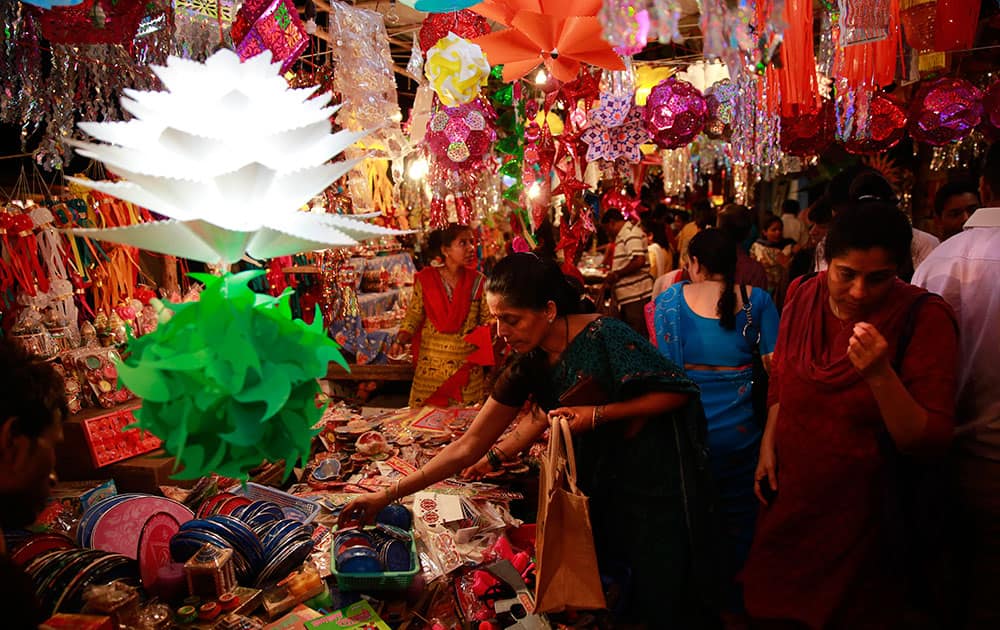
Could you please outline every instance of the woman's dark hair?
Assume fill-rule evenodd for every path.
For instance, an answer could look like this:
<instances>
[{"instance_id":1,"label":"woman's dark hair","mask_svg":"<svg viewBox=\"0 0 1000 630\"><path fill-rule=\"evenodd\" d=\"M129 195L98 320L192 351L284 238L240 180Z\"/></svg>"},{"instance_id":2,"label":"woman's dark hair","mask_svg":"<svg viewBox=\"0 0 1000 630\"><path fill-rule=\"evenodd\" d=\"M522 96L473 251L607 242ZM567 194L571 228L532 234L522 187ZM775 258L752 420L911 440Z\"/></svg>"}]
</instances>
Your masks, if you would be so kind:
<instances>
[{"instance_id":1,"label":"woman's dark hair","mask_svg":"<svg viewBox=\"0 0 1000 630\"><path fill-rule=\"evenodd\" d=\"M642 218L642 229L651 235L653 242L659 245L665 250L669 251L670 245L666 230L666 225L663 220L654 218L650 216L647 216Z\"/></svg>"},{"instance_id":2,"label":"woman's dark hair","mask_svg":"<svg viewBox=\"0 0 1000 630\"><path fill-rule=\"evenodd\" d=\"M846 254L852 250L870 250L874 248L882 248L888 253L892 261L901 269L905 269L911 260L912 227L906 215L893 204L882 201L860 201L844 205L832 219L826 238L825 257L828 264L835 258Z\"/></svg>"},{"instance_id":3,"label":"woman's dark hair","mask_svg":"<svg viewBox=\"0 0 1000 630\"><path fill-rule=\"evenodd\" d=\"M486 291L500 296L513 307L541 311L551 301L555 303L558 315L579 313L581 291L578 283L573 283L563 273L555 261L542 258L532 253L515 253L507 256L496 264L487 280Z\"/></svg>"},{"instance_id":4,"label":"woman's dark hair","mask_svg":"<svg viewBox=\"0 0 1000 630\"><path fill-rule=\"evenodd\" d=\"M863 201L880 201L887 204L896 205L899 201L891 185L880 172L873 168L865 165L857 165L841 172L832 178L827 187L826 196L835 214L852 203Z\"/></svg>"},{"instance_id":5,"label":"woman's dark hair","mask_svg":"<svg viewBox=\"0 0 1000 630\"><path fill-rule=\"evenodd\" d=\"M754 220L753 213L750 209L743 205L732 203L727 203L721 210L718 215L718 228L728 234L736 243L742 243L748 239L751 234Z\"/></svg>"},{"instance_id":6,"label":"woman's dark hair","mask_svg":"<svg viewBox=\"0 0 1000 630\"><path fill-rule=\"evenodd\" d=\"M779 223L784 224L781 218L772 214L768 214L763 220L761 224L761 230L760 228L761 235L769 229L772 224Z\"/></svg>"},{"instance_id":7,"label":"woman's dark hair","mask_svg":"<svg viewBox=\"0 0 1000 630\"><path fill-rule=\"evenodd\" d=\"M0 424L13 417L13 432L33 439L38 437L59 418L66 419L68 410L63 379L49 363L38 357L29 353L20 346L9 340L0 339L0 379L9 392L0 398Z\"/></svg>"},{"instance_id":8,"label":"woman's dark hair","mask_svg":"<svg viewBox=\"0 0 1000 630\"><path fill-rule=\"evenodd\" d=\"M693 220L700 229L706 229L710 227L714 227L716 223L716 210L708 200L699 200L693 204Z\"/></svg>"},{"instance_id":9,"label":"woman's dark hair","mask_svg":"<svg viewBox=\"0 0 1000 630\"><path fill-rule=\"evenodd\" d=\"M724 287L717 305L717 312L721 327L728 330L734 329L736 316L735 275L737 260L737 244L722 230L711 228L701 231L692 238L688 247L689 257L697 260L710 274L722 274L724 279Z\"/></svg>"},{"instance_id":10,"label":"woman's dark hair","mask_svg":"<svg viewBox=\"0 0 1000 630\"><path fill-rule=\"evenodd\" d=\"M546 218L539 225L534 235L538 246L534 250L540 257L556 259L557 234L555 228L550 220Z\"/></svg>"},{"instance_id":11,"label":"woman's dark hair","mask_svg":"<svg viewBox=\"0 0 1000 630\"><path fill-rule=\"evenodd\" d=\"M452 244L460 234L473 230L470 226L452 223L445 227L434 230L429 234L427 242L427 249L428 255L432 258L443 256L443 248Z\"/></svg>"},{"instance_id":12,"label":"woman's dark hair","mask_svg":"<svg viewBox=\"0 0 1000 630\"><path fill-rule=\"evenodd\" d=\"M832 219L832 209L828 198L824 196L815 202L809 209L809 213L808 218L810 223L826 226Z\"/></svg>"}]
</instances>

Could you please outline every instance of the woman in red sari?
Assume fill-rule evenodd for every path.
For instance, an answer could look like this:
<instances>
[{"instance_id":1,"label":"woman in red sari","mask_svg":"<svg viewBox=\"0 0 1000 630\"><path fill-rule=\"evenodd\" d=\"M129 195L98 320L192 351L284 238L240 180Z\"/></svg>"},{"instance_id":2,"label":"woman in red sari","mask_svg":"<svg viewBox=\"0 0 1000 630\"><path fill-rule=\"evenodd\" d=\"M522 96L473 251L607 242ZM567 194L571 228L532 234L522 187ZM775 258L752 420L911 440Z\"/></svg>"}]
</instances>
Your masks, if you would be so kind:
<instances>
[{"instance_id":1,"label":"woman in red sari","mask_svg":"<svg viewBox=\"0 0 1000 630\"><path fill-rule=\"evenodd\" d=\"M455 404L478 404L484 399L484 366L493 364L491 336L487 326L492 320L486 304L484 291L485 277L475 269L476 257L476 240L472 229L467 226L453 224L431 233L427 248L444 264L431 264L415 275L414 293L390 353L399 355L400 345L412 342L415 370L409 401L411 408L425 405L446 407Z\"/></svg>"},{"instance_id":2,"label":"woman in red sari","mask_svg":"<svg viewBox=\"0 0 1000 630\"><path fill-rule=\"evenodd\" d=\"M830 227L825 253L829 271L791 285L783 312L771 372L768 415L754 486L762 505L755 536L742 576L747 610L759 628L886 629L901 627L907 576L898 550L903 534L890 525L898 501L895 450L906 454L943 454L952 434L957 356L957 335L954 314L944 301L898 279L897 272L910 255L911 230L907 218L893 206L879 201L852 204L839 212Z\"/></svg>"}]
</instances>

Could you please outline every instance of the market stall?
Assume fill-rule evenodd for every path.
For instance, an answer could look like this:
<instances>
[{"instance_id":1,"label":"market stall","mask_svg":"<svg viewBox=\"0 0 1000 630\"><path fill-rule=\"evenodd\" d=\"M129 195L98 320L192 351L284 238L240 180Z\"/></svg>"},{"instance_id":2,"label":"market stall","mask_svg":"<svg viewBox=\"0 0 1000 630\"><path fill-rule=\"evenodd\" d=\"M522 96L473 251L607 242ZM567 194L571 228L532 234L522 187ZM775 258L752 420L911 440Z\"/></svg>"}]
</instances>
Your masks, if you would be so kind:
<instances>
[{"instance_id":1,"label":"market stall","mask_svg":"<svg viewBox=\"0 0 1000 630\"><path fill-rule=\"evenodd\" d=\"M2 4L0 123L18 134L12 153L12 185L0 194L0 312L4 336L49 362L63 379L68 411L54 469L60 480L34 524L3 532L11 560L29 577L48 628L508 628L593 627L617 612L602 590L593 548L585 561L600 605L568 606L539 584L540 482L580 495L568 465L573 440L548 434L520 453L484 454L489 473L452 476L404 498L398 484L467 432L481 405L361 407L328 382L412 382L420 341L394 355L402 322L417 295L428 310L455 303L456 286L468 289L467 303L483 301L483 272L513 251L557 258L582 277L591 300L603 309L610 259L598 215L611 207L637 223L661 206L744 204L768 215L790 197L810 201L809 185L834 162L865 163L884 174L917 226L929 227L928 199L941 182L937 170L966 168L1000 132L1000 85L993 62L976 64L968 52L995 35L996 13L948 0L730 2L485 0L372 2L26 0ZM475 371L494 366L495 325L448 316L441 327L467 345L439 391L460 391ZM428 250L429 234L454 224L470 227L468 273L448 280L445 256ZM354 499L377 493L393 496L373 522L342 526L341 511ZM416 290L419 269L441 269L440 302ZM609 594L622 585L606 575Z\"/></svg>"}]
</instances>

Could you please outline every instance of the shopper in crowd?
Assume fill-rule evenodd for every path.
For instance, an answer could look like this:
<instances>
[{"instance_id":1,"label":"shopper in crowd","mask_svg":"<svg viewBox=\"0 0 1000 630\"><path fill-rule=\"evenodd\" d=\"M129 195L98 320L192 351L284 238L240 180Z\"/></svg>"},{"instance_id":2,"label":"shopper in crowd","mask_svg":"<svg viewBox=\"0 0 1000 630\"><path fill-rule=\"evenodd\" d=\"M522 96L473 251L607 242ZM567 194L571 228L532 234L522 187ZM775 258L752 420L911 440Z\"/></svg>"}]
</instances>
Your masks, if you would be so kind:
<instances>
[{"instance_id":1,"label":"shopper in crowd","mask_svg":"<svg viewBox=\"0 0 1000 630\"><path fill-rule=\"evenodd\" d=\"M746 249L741 245L751 236L754 220L753 212L745 206L739 204L731 203L724 205L718 215L718 228L732 240L736 249L736 258L735 279L736 283L767 289L767 274L763 265L749 256Z\"/></svg>"},{"instance_id":2,"label":"shopper in crowd","mask_svg":"<svg viewBox=\"0 0 1000 630\"><path fill-rule=\"evenodd\" d=\"M483 366L467 364L467 357L477 348L464 339L477 328L491 323L484 292L485 277L475 269L476 257L476 240L472 229L467 226L452 224L429 234L428 250L434 254L439 262L429 265L416 274L413 295L389 354L400 355L403 345L412 342L415 372L409 399L410 407L418 407L430 401L445 407L451 402L474 404L481 402L485 395Z\"/></svg>"},{"instance_id":3,"label":"shopper in crowd","mask_svg":"<svg viewBox=\"0 0 1000 630\"><path fill-rule=\"evenodd\" d=\"M489 452L497 462L515 454L542 434L548 423L527 423L536 428L494 444L529 399L550 413L566 416L573 431L579 486L588 495L599 562L603 574L630 577L624 587L624 601L609 602L613 610L620 610L617 622L644 624L648 627L704 628L700 610L704 539L709 529L701 519L707 494L696 486L706 465L692 436L704 431L704 419L695 384L625 324L616 319L575 313L580 297L555 264L530 254L515 254L498 263L487 284L487 299L501 336L516 353L466 434L451 444L427 464L384 491L361 496L343 509L343 524L360 517L369 522L386 504L458 473ZM590 404L567 406L588 399Z\"/></svg>"},{"instance_id":4,"label":"shopper in crowd","mask_svg":"<svg viewBox=\"0 0 1000 630\"><path fill-rule=\"evenodd\" d=\"M796 280L789 291L772 360L768 418L761 445L755 489L763 506L742 578L747 609L763 628L886 629L902 627L902 600L907 578L900 546L905 534L891 525L903 516L899 508L898 452L917 454L943 453L952 433L958 345L953 311L943 300L898 279L898 271L909 262L912 233L907 217L890 203L861 201L840 206L825 240L828 270L806 280Z\"/></svg>"},{"instance_id":5,"label":"shopper in crowd","mask_svg":"<svg viewBox=\"0 0 1000 630\"><path fill-rule=\"evenodd\" d=\"M782 204L782 211L781 218L782 224L783 238L793 242L793 253L798 251L806 246L809 238L808 229L799 217L801 207L798 201L793 199L786 199Z\"/></svg>"},{"instance_id":6,"label":"shopper in crowd","mask_svg":"<svg viewBox=\"0 0 1000 630\"><path fill-rule=\"evenodd\" d=\"M720 229L709 229L698 233L689 244L690 263L688 269L691 281L673 285L657 298L655 315L656 343L661 353L674 363L683 366L688 376L698 384L708 423L708 439L713 475L718 488L727 541L727 574L730 584L727 604L730 612L742 612L742 596L734 578L743 565L751 543L757 511L757 501L754 495L754 478L763 427L763 418L755 421L752 394L753 385L752 354L756 343L765 362L769 361L778 333L778 312L766 290L740 283L736 278L737 244ZM747 306L753 326L748 328Z\"/></svg>"},{"instance_id":7,"label":"shopper in crowd","mask_svg":"<svg viewBox=\"0 0 1000 630\"><path fill-rule=\"evenodd\" d=\"M965 625L957 619L953 628L985 629L1000 628L1000 466L1000 367L996 357L1000 344L1000 199L1000 146L998 142L987 153L980 183L982 198L987 206L977 210L965 224L965 230L949 238L924 261L913 278L914 284L941 295L957 312L961 333L954 459L956 495L963 509L954 540L963 543L960 555L959 588L965 600Z\"/></svg>"},{"instance_id":8,"label":"shopper in crowd","mask_svg":"<svg viewBox=\"0 0 1000 630\"><path fill-rule=\"evenodd\" d=\"M939 189L935 196L934 203L934 224L939 238L943 241L961 232L966 221L981 206L979 191L977 187L973 182L960 180L947 183Z\"/></svg>"},{"instance_id":9,"label":"shopper in crowd","mask_svg":"<svg viewBox=\"0 0 1000 630\"><path fill-rule=\"evenodd\" d=\"M780 307L788 284L788 273L792 258L793 243L783 237L783 223L781 218L770 214L762 224L761 237L753 245L751 249L751 257L762 265L767 275L767 289L775 303Z\"/></svg>"},{"instance_id":10,"label":"shopper in crowd","mask_svg":"<svg viewBox=\"0 0 1000 630\"><path fill-rule=\"evenodd\" d=\"M652 289L652 279L648 272L648 259L645 236L640 228L631 221L626 221L621 211L616 208L609 208L601 218L601 223L609 238L613 241L614 253L610 271L605 278L605 288L614 292L621 319L644 337L648 334L643 313L644 305L650 301Z\"/></svg>"},{"instance_id":11,"label":"shopper in crowd","mask_svg":"<svg viewBox=\"0 0 1000 630\"><path fill-rule=\"evenodd\" d=\"M678 235L678 252L682 259L685 257L690 240L700 231L716 224L716 211L709 200L699 200L693 204L692 221L684 226Z\"/></svg>"},{"instance_id":12,"label":"shopper in crowd","mask_svg":"<svg viewBox=\"0 0 1000 630\"><path fill-rule=\"evenodd\" d=\"M54 480L55 447L62 439L62 423L68 413L63 381L51 365L9 341L0 339L0 378L5 392L0 398L0 512L0 603L3 611L3 627L18 630L37 627L43 619L34 595L34 585L22 569L13 564L6 550L3 530L21 529L32 523L45 507Z\"/></svg>"},{"instance_id":13,"label":"shopper in crowd","mask_svg":"<svg viewBox=\"0 0 1000 630\"><path fill-rule=\"evenodd\" d=\"M859 201L880 201L898 207L899 200L892 186L880 172L868 166L860 166L843 171L833 178L827 188L827 195L833 215L837 214L840 208ZM938 238L931 234L911 226L911 255L899 269L899 277L909 283L915 269L940 242ZM825 259L819 266L821 270L825 268Z\"/></svg>"},{"instance_id":14,"label":"shopper in crowd","mask_svg":"<svg viewBox=\"0 0 1000 630\"><path fill-rule=\"evenodd\" d=\"M642 219L642 228L647 240L647 250L649 261L649 273L654 280L673 269L674 255L667 234L667 226L660 220L648 216Z\"/></svg>"}]
</instances>

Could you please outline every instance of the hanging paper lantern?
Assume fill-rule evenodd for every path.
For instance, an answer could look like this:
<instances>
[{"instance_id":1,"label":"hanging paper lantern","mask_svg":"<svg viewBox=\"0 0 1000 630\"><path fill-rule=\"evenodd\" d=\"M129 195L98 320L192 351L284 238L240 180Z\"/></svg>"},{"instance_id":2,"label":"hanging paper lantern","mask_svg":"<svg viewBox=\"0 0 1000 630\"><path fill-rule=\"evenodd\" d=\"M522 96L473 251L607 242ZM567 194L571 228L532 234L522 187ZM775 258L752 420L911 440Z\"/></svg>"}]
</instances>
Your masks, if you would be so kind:
<instances>
[{"instance_id":1,"label":"hanging paper lantern","mask_svg":"<svg viewBox=\"0 0 1000 630\"><path fill-rule=\"evenodd\" d=\"M983 96L983 114L980 129L992 143L1000 139L1000 78L985 89Z\"/></svg>"},{"instance_id":2,"label":"hanging paper lantern","mask_svg":"<svg viewBox=\"0 0 1000 630\"><path fill-rule=\"evenodd\" d=\"M823 106L816 113L781 118L781 148L786 154L802 157L820 155L828 149L833 142L836 121L833 106L830 101L824 101Z\"/></svg>"},{"instance_id":3,"label":"hanging paper lantern","mask_svg":"<svg viewBox=\"0 0 1000 630\"><path fill-rule=\"evenodd\" d=\"M657 145L665 149L681 147L688 144L703 130L708 119L708 107L702 94L688 82L670 76L651 90L643 114L643 120L648 131L652 134Z\"/></svg>"},{"instance_id":4,"label":"hanging paper lantern","mask_svg":"<svg viewBox=\"0 0 1000 630\"><path fill-rule=\"evenodd\" d=\"M433 13L443 13L459 11L479 3L482 0L400 0L401 4L422 12Z\"/></svg>"},{"instance_id":5,"label":"hanging paper lantern","mask_svg":"<svg viewBox=\"0 0 1000 630\"><path fill-rule=\"evenodd\" d=\"M146 3L140 0L84 0L72 6L52 6L50 10L43 10L37 7L27 7L38 20L43 37L51 44L123 44L133 41L140 21L145 13Z\"/></svg>"},{"instance_id":6,"label":"hanging paper lantern","mask_svg":"<svg viewBox=\"0 0 1000 630\"><path fill-rule=\"evenodd\" d=\"M909 130L912 137L917 141L935 146L939 146L960 140L970 133L982 118L982 92L971 83L963 79L944 77L921 85L911 105Z\"/></svg>"},{"instance_id":7,"label":"hanging paper lantern","mask_svg":"<svg viewBox=\"0 0 1000 630\"><path fill-rule=\"evenodd\" d=\"M648 40L651 23L649 11L645 8L646 2L639 0L604 0L598 15L603 27L604 39L613 46L616 53L623 56L631 56L637 54L643 50Z\"/></svg>"},{"instance_id":8,"label":"hanging paper lantern","mask_svg":"<svg viewBox=\"0 0 1000 630\"><path fill-rule=\"evenodd\" d=\"M848 152L855 154L877 153L885 151L893 147L902 139L906 127L907 117L903 110L891 99L880 93L872 96L869 108L868 133L866 137L860 138L855 138L845 142L845 147Z\"/></svg>"},{"instance_id":9,"label":"hanging paper lantern","mask_svg":"<svg viewBox=\"0 0 1000 630\"><path fill-rule=\"evenodd\" d=\"M330 360L347 367L336 343L326 335L322 317L316 317L311 325L292 318L290 301L293 291L289 288L276 298L251 291L249 282L266 274L266 270L256 270L218 277L205 274L190 274L205 285L198 301L167 305L174 314L153 332L128 342L128 356L118 367L119 380L143 399L143 406L135 412L136 425L163 440L165 450L184 468L175 478L192 480L213 473L246 480L250 470L264 461L285 461L285 478L299 462L308 461L314 425L324 412L315 402L320 389L317 379L326 374Z\"/></svg>"},{"instance_id":10,"label":"hanging paper lantern","mask_svg":"<svg viewBox=\"0 0 1000 630\"><path fill-rule=\"evenodd\" d=\"M481 87L486 85L490 71L490 67L480 47L450 32L429 49L425 66L425 73L433 89L443 104L450 107L469 102L479 95Z\"/></svg>"},{"instance_id":11,"label":"hanging paper lantern","mask_svg":"<svg viewBox=\"0 0 1000 630\"><path fill-rule=\"evenodd\" d=\"M728 138L731 133L731 129L738 92L737 86L728 79L724 79L708 87L704 94L708 110L709 119L705 127L705 134L714 139Z\"/></svg>"},{"instance_id":12,"label":"hanging paper lantern","mask_svg":"<svg viewBox=\"0 0 1000 630\"><path fill-rule=\"evenodd\" d=\"M251 0L241 7L231 29L231 35L236 45L236 51L242 61L256 56L265 50L271 50L273 60L282 62L281 72L285 72L304 51L308 47L309 37L294 5L290 0Z\"/></svg>"},{"instance_id":13,"label":"hanging paper lantern","mask_svg":"<svg viewBox=\"0 0 1000 630\"><path fill-rule=\"evenodd\" d=\"M485 17L466 9L448 13L431 13L424 20L419 32L419 42L422 52L426 54L428 50L449 33L453 33L464 39L472 39L486 34L490 32L489 24Z\"/></svg>"},{"instance_id":14,"label":"hanging paper lantern","mask_svg":"<svg viewBox=\"0 0 1000 630\"><path fill-rule=\"evenodd\" d=\"M912 48L918 51L934 50L935 17L937 9L937 0L918 0L910 3L910 6L900 9L900 19L902 23L906 42Z\"/></svg>"},{"instance_id":15,"label":"hanging paper lantern","mask_svg":"<svg viewBox=\"0 0 1000 630\"><path fill-rule=\"evenodd\" d=\"M478 165L483 157L488 153L496 135L494 124L495 113L483 99L478 99L453 107L440 107L429 121L425 138L432 154L446 167L455 170L464 170Z\"/></svg>"}]
</instances>

